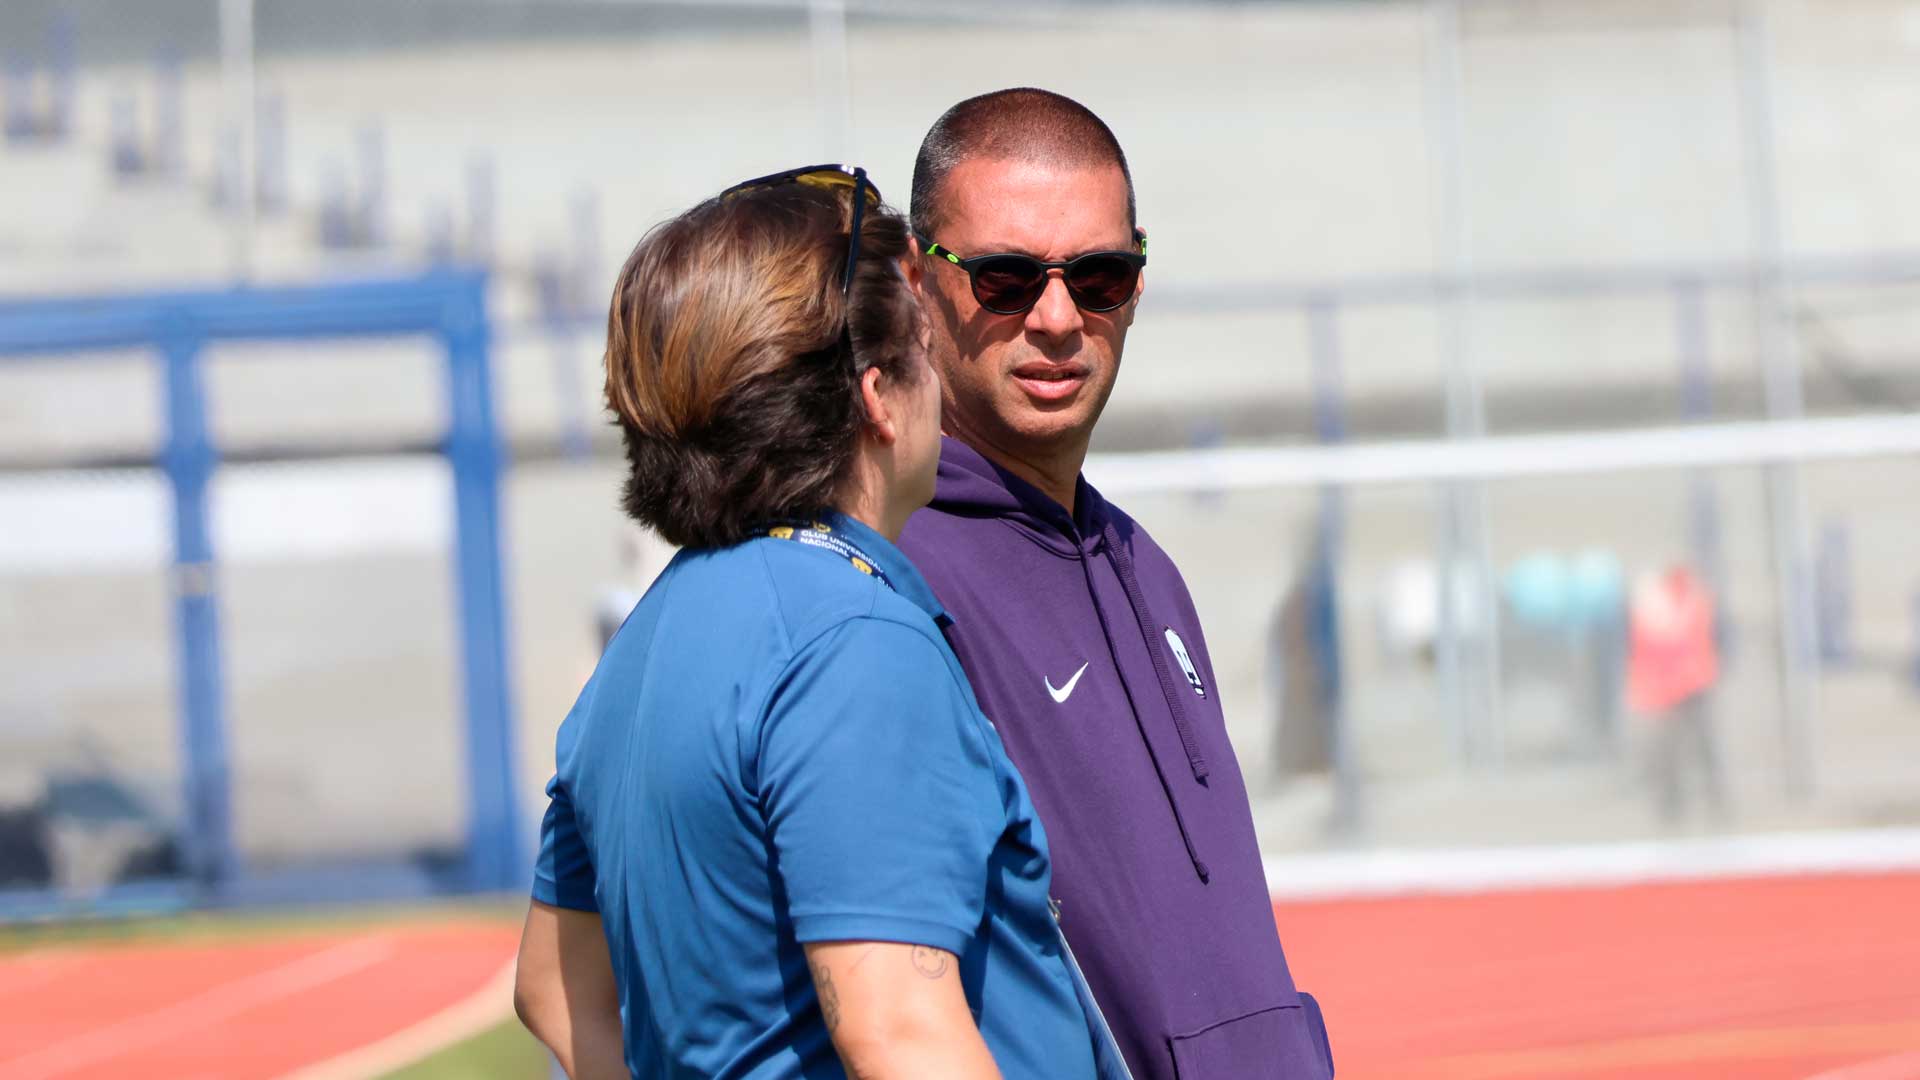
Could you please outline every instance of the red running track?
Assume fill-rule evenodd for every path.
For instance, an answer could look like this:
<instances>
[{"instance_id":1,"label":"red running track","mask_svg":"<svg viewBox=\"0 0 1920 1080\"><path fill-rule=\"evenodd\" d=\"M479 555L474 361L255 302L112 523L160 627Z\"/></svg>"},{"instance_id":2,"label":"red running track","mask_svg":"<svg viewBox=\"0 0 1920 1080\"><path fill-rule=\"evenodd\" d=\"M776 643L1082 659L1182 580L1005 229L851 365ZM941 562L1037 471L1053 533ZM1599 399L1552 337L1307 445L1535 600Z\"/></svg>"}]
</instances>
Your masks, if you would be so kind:
<instances>
[{"instance_id":1,"label":"red running track","mask_svg":"<svg viewBox=\"0 0 1920 1080\"><path fill-rule=\"evenodd\" d=\"M0 1078L8 1080L123 1080L127 1077L191 1077L197 1080L268 1080L386 1039L468 999L489 985L514 955L518 929L498 923L458 921L427 924L392 924L353 931L161 944L58 946L0 957Z\"/></svg>"},{"instance_id":2,"label":"red running track","mask_svg":"<svg viewBox=\"0 0 1920 1080\"><path fill-rule=\"evenodd\" d=\"M1279 903L1275 912L1297 981L1323 1002L1341 1080L1474 1080L1478 1078L1795 1080L1830 1075L1833 1080L1920 1080L1920 874L1744 880L1484 894Z\"/></svg>"},{"instance_id":3,"label":"red running track","mask_svg":"<svg viewBox=\"0 0 1920 1080\"><path fill-rule=\"evenodd\" d=\"M1738 881L1278 904L1276 913L1298 981L1320 997L1328 1017L1342 1080L1477 1080L1481 1078L1826 1080L1920 1080L1920 874ZM348 932L172 944L63 946L0 957L0 1080L103 1080L133 1076L266 1080L382 1040L480 992L512 958L518 931L509 925L478 921L388 925Z\"/></svg>"}]
</instances>

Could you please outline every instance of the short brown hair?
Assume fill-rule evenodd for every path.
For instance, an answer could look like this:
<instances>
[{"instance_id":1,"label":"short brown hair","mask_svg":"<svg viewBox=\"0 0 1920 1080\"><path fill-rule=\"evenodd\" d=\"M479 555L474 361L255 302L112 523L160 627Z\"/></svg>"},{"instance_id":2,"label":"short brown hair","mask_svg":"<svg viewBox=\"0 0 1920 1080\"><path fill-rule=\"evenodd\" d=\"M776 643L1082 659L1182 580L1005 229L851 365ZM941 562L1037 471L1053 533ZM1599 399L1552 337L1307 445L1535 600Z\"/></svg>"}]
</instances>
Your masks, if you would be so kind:
<instances>
[{"instance_id":1,"label":"short brown hair","mask_svg":"<svg viewBox=\"0 0 1920 1080\"><path fill-rule=\"evenodd\" d=\"M948 174L961 163L976 159L1030 161L1085 167L1117 166L1126 182L1129 232L1136 226L1135 194L1127 159L1111 129L1090 110L1071 98L1046 90L1022 86L983 94L955 104L934 123L920 146L913 173L910 210L913 229L930 239L945 222L946 209L945 190Z\"/></svg>"},{"instance_id":2,"label":"short brown hair","mask_svg":"<svg viewBox=\"0 0 1920 1080\"><path fill-rule=\"evenodd\" d=\"M622 504L628 515L680 546L707 547L736 543L765 521L815 516L839 500L866 416L859 391L863 371L876 367L889 377L927 377L911 365L919 340L919 307L895 264L908 250L906 223L884 206L865 212L851 303L843 298L842 280L850 232L850 194L788 183L702 203L650 231L636 246L617 278L608 324L606 397L623 435L630 470Z\"/></svg>"}]
</instances>

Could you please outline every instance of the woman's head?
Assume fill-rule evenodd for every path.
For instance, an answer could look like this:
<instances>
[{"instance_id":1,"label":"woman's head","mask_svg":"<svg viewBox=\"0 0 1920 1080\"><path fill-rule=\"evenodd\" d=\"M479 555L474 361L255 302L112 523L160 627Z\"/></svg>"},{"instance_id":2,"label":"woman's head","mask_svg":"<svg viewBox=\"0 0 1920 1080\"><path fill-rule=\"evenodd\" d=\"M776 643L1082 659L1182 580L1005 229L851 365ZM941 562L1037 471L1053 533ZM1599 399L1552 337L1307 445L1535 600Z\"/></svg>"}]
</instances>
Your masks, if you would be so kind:
<instances>
[{"instance_id":1,"label":"woman's head","mask_svg":"<svg viewBox=\"0 0 1920 1080\"><path fill-rule=\"evenodd\" d=\"M908 249L906 222L884 207L865 211L850 301L842 287L853 193L791 183L708 200L651 231L636 247L618 277L610 313L606 361L608 402L622 428L630 469L623 502L627 513L676 544L700 547L730 544L769 520L814 515L854 497L862 454L882 465L871 473L922 504L929 498L937 449L937 389L925 360L925 322L897 264ZM934 401L931 421L921 406Z\"/></svg>"}]
</instances>

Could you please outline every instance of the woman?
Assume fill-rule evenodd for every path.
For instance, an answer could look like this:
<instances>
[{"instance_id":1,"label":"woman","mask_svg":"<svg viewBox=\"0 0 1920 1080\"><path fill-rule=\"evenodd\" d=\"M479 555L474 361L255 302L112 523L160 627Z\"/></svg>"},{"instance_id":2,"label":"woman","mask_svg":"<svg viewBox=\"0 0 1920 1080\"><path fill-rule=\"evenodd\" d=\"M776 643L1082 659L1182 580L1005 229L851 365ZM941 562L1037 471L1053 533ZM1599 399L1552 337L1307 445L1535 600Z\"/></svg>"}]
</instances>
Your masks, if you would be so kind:
<instances>
[{"instance_id":1,"label":"woman","mask_svg":"<svg viewBox=\"0 0 1920 1080\"><path fill-rule=\"evenodd\" d=\"M626 511L683 548L621 627L561 729L516 997L522 1016L575 1076L830 1077L1092 1077L1094 1042L1049 910L1047 843L1023 784L978 708L937 623L944 617L923 579L893 544L908 516L931 498L939 450L939 390L926 358L926 326L900 270L909 234L860 173L822 166L747 182L655 229L621 270L609 323L606 393L626 440Z\"/></svg>"}]
</instances>

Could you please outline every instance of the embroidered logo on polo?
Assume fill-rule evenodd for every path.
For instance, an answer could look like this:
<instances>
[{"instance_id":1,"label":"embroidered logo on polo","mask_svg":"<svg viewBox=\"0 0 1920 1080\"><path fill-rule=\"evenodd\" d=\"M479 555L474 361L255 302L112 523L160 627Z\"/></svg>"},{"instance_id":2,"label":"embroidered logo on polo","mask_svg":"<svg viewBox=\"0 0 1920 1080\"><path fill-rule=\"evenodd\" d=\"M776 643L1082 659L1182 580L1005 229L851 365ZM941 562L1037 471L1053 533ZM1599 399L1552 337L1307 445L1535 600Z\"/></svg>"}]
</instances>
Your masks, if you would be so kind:
<instances>
[{"instance_id":1,"label":"embroidered logo on polo","mask_svg":"<svg viewBox=\"0 0 1920 1080\"><path fill-rule=\"evenodd\" d=\"M1078 682L1091 662L1085 662L1066 682L1063 687L1056 689L1051 682L1050 676L1043 676L1043 681L1053 701L1057 704L1063 704L1072 694Z\"/></svg>"},{"instance_id":2,"label":"embroidered logo on polo","mask_svg":"<svg viewBox=\"0 0 1920 1080\"><path fill-rule=\"evenodd\" d=\"M1194 664L1181 638L1170 626L1165 631L1165 638L1170 648L1193 691L1202 698L1206 697L1205 689Z\"/></svg>"}]
</instances>

